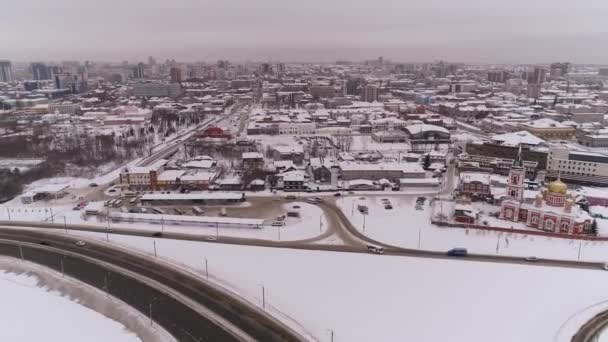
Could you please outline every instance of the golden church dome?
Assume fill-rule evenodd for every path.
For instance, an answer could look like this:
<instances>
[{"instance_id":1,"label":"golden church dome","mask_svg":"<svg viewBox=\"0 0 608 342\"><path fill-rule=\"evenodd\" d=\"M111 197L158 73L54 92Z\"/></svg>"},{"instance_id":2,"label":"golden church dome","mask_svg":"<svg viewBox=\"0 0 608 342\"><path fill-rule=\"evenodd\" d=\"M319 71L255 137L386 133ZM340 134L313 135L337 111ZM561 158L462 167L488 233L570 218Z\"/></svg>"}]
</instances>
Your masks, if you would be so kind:
<instances>
[{"instance_id":1,"label":"golden church dome","mask_svg":"<svg viewBox=\"0 0 608 342\"><path fill-rule=\"evenodd\" d=\"M548 191L552 193L555 193L566 194L568 189L566 184L564 183L558 178L558 179L548 184Z\"/></svg>"}]
</instances>

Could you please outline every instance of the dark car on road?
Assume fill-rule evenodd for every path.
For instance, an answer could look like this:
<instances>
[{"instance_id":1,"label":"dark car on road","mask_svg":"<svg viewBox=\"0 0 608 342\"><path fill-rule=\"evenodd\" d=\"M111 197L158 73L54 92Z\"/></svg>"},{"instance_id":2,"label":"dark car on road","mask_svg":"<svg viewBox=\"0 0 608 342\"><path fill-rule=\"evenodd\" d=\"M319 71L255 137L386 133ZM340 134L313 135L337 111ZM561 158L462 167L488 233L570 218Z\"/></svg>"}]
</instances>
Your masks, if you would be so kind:
<instances>
[{"instance_id":1,"label":"dark car on road","mask_svg":"<svg viewBox=\"0 0 608 342\"><path fill-rule=\"evenodd\" d=\"M468 255L468 253L467 249L463 248L453 248L447 252L447 255L451 257L464 257Z\"/></svg>"}]
</instances>

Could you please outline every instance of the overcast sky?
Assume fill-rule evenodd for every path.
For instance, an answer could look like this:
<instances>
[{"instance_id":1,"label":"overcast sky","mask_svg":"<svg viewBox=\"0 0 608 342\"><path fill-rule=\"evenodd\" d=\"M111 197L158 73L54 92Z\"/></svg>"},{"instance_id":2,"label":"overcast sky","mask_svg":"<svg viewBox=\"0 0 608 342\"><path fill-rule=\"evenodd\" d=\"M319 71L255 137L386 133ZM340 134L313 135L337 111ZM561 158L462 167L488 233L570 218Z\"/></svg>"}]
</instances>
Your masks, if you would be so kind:
<instances>
[{"instance_id":1,"label":"overcast sky","mask_svg":"<svg viewBox=\"0 0 608 342\"><path fill-rule=\"evenodd\" d=\"M454 61L492 63L538 63L556 61L570 61L580 63L608 63L608 0L602 0L292 0L3 0L0 6L0 59L19 61L77 59L131 61L144 60L151 54L159 59L174 58L179 61L212 60L223 58L234 60L328 61L338 59L358 60L380 56L397 61L429 61L439 59Z\"/></svg>"}]
</instances>

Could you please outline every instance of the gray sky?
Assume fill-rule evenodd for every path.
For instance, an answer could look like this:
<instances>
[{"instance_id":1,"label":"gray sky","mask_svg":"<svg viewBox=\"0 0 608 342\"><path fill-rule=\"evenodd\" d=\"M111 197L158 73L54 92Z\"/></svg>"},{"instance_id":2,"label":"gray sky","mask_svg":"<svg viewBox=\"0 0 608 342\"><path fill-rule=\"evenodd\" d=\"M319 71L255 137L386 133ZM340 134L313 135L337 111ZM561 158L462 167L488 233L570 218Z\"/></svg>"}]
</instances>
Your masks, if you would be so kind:
<instances>
[{"instance_id":1,"label":"gray sky","mask_svg":"<svg viewBox=\"0 0 608 342\"><path fill-rule=\"evenodd\" d=\"M426 61L438 59L469 62L496 63L535 63L565 60L581 63L608 63L608 0L598 0L297 0L17 0L4 0L0 7L0 58L17 61L74 59L143 61L151 54L159 59L172 58L182 61L228 59L239 60L329 61L337 59L358 60L380 56L399 61Z\"/></svg>"}]
</instances>

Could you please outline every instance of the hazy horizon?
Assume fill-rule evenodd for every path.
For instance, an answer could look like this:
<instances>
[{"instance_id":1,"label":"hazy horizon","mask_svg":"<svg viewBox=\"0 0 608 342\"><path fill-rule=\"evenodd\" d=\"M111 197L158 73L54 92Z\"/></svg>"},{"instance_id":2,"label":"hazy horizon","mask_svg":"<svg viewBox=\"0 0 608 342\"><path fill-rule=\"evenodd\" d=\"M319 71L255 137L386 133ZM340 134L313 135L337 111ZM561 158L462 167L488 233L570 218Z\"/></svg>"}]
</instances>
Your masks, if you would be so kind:
<instances>
[{"instance_id":1,"label":"hazy horizon","mask_svg":"<svg viewBox=\"0 0 608 342\"><path fill-rule=\"evenodd\" d=\"M96 2L71 0L24 0L5 4L0 19L0 58L18 62L45 60L145 61L150 54L159 60L168 58L186 62L216 59L328 62L342 59L356 61L382 56L387 59L404 62L442 60L492 64L548 63L554 61L570 61L575 63L606 64L608 59L608 26L603 23L608 14L608 4L599 0L588 0L582 7L565 0L505 1L462 0L456 3L433 0L423 2L382 0L373 2L338 0L328 2L313 0L306 2L262 0L254 1L237 0L179 1L141 0Z\"/></svg>"}]
</instances>

